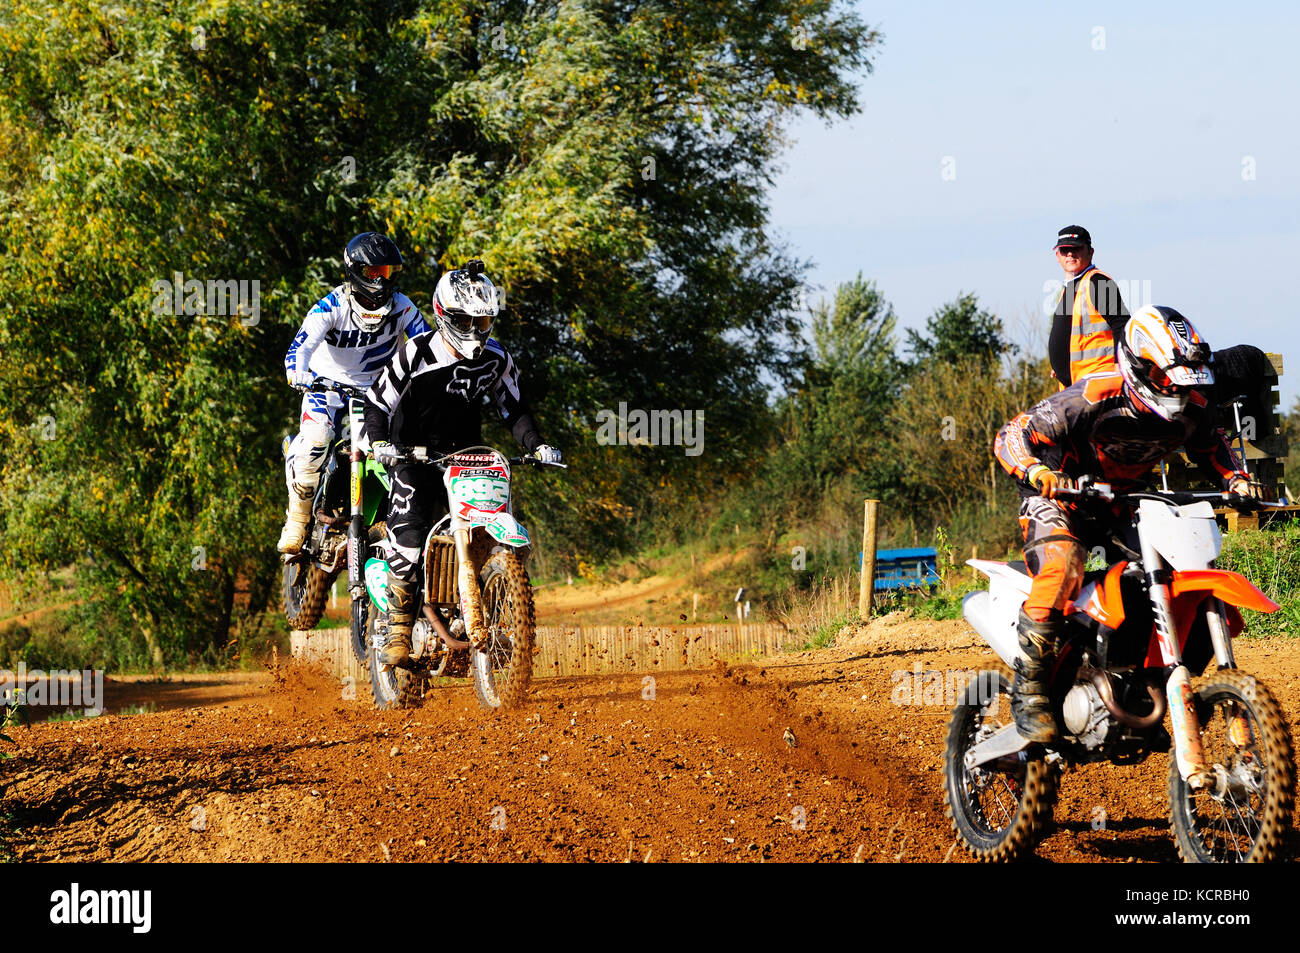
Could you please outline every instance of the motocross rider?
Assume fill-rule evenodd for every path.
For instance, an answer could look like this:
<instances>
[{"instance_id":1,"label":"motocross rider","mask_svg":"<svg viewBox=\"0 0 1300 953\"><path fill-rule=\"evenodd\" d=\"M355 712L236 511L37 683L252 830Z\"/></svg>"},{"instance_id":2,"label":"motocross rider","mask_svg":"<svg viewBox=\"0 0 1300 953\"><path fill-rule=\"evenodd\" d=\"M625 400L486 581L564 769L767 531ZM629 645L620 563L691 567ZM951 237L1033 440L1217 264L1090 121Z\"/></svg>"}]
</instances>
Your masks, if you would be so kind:
<instances>
[{"instance_id":1,"label":"motocross rider","mask_svg":"<svg viewBox=\"0 0 1300 953\"><path fill-rule=\"evenodd\" d=\"M398 247L387 236L367 231L350 239L343 253L344 282L312 307L286 353L285 366L289 384L305 392L319 377L363 390L368 389L401 343L401 334L411 337L431 330L416 306L396 288L395 277L404 262ZM311 504L330 445L335 440L346 403L341 395L333 392L306 392L302 400L300 431L287 446L285 467L289 493L288 515L277 546L280 553L295 554L301 549L311 517Z\"/></svg>"},{"instance_id":2,"label":"motocross rider","mask_svg":"<svg viewBox=\"0 0 1300 953\"><path fill-rule=\"evenodd\" d=\"M1189 321L1171 307L1141 308L1127 323L1117 345L1117 367L1113 372L1089 375L1044 400L1006 424L996 438L994 452L1001 466L1018 481L1022 500L1019 515L1026 564L1034 579L1018 618L1018 641L1023 654L1016 659L1011 709L1020 735L1034 742L1046 743L1056 739L1057 727L1046 691L1057 659L1066 603L1079 594L1085 566L1084 519L1062 492L1076 489L1075 479L1088 473L1110 483L1118 494L1139 489L1155 464L1181 447L1204 472L1230 492L1260 496L1260 488L1250 480L1221 430L1217 430L1205 392L1214 382L1209 348Z\"/></svg>"},{"instance_id":3,"label":"motocross rider","mask_svg":"<svg viewBox=\"0 0 1300 953\"><path fill-rule=\"evenodd\" d=\"M481 405L490 398L520 446L544 463L560 463L561 452L545 444L520 390L518 369L508 352L489 334L499 310L498 292L479 259L442 275L432 296L437 329L411 338L389 362L366 396L365 423L374 457L390 472L391 484L387 525L389 546L388 611L389 634L378 660L385 665L401 665L409 659L414 610L414 583L422 545L436 513L443 510L441 479L436 467L399 461L406 448L425 445L431 455L451 452L481 443Z\"/></svg>"}]
</instances>

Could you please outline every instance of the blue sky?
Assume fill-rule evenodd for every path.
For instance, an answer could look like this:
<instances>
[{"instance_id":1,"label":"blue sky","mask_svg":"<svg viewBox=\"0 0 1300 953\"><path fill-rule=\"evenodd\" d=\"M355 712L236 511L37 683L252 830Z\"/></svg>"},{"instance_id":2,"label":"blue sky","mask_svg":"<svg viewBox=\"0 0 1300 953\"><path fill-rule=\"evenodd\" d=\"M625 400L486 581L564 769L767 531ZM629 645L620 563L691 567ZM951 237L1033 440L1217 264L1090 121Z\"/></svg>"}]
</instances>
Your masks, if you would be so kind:
<instances>
[{"instance_id":1,"label":"blue sky","mask_svg":"<svg viewBox=\"0 0 1300 953\"><path fill-rule=\"evenodd\" d=\"M1300 75L1295 64L1300 4L1096 3L1069 7L1038 3L861 2L858 12L885 35L873 72L860 80L861 114L830 126L809 118L795 123L770 202L773 228L797 257L812 259L812 299L862 271L894 305L903 327L920 327L935 307L969 290L1014 329L1046 324L1044 283L1062 277L1051 251L1057 229L1079 223L1091 231L1098 265L1122 283L1130 309L1146 304L1174 305L1193 321L1215 349L1244 342L1283 354L1290 368L1282 380L1283 406L1290 407L1300 393L1300 313L1289 291L1300 265Z\"/></svg>"}]
</instances>

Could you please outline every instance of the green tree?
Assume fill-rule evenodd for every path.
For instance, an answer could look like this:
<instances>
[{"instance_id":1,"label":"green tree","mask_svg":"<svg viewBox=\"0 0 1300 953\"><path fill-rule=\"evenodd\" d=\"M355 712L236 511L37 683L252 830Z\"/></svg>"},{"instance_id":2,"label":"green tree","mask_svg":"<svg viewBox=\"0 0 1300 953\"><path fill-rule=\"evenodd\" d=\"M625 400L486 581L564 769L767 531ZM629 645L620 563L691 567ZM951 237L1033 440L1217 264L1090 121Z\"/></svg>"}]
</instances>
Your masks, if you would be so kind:
<instances>
[{"instance_id":1,"label":"green tree","mask_svg":"<svg viewBox=\"0 0 1300 953\"><path fill-rule=\"evenodd\" d=\"M954 362L968 356L996 362L1005 354L1013 354L1019 349L1004 336L1001 320L993 313L979 307L976 296L972 293L960 293L956 299L937 308L927 319L924 335L913 329L907 329L907 345L913 367L925 368Z\"/></svg>"},{"instance_id":2,"label":"green tree","mask_svg":"<svg viewBox=\"0 0 1300 953\"><path fill-rule=\"evenodd\" d=\"M1279 428L1287 443L1288 453L1283 470L1289 497L1294 500L1296 492L1300 492L1300 397L1297 397L1289 412L1280 415Z\"/></svg>"},{"instance_id":3,"label":"green tree","mask_svg":"<svg viewBox=\"0 0 1300 953\"><path fill-rule=\"evenodd\" d=\"M0 514L5 575L78 562L87 606L130 627L153 664L191 658L222 645L232 616L267 606L276 585L275 529L284 507L279 438L296 425L296 396L283 385L282 355L307 308L337 281L339 249L350 234L372 227L390 232L407 253L406 291L425 303L440 269L480 254L508 296L499 332L520 360L548 435L574 462L565 480L527 480L520 495L546 551L569 555L626 546L639 530L634 519L707 494L741 469L762 432L765 380L794 372L782 343L794 330L791 307L803 268L767 237L765 195L786 121L800 109L830 120L857 109L856 76L868 68L879 37L838 0L777 0L773 3L393 0L380 5L324 0L140 0L106 7L88 0L11 0L0 13L0 134L6 143L0 166L0 382ZM705 410L705 455L687 458L678 447L598 447L595 413L623 401L633 407ZM258 281L256 312L214 314L183 287L181 309L157 288L178 274L183 282Z\"/></svg>"},{"instance_id":4,"label":"green tree","mask_svg":"<svg viewBox=\"0 0 1300 953\"><path fill-rule=\"evenodd\" d=\"M890 439L887 451L898 467L894 499L914 515L914 524L924 527L951 526L955 517L973 505L985 516L1006 507L1014 495L1012 483L993 457L993 442L1000 428L1055 389L1044 373L1045 362L1021 361L1006 375L1000 366L977 354L967 354L950 361L933 363L925 373L914 373L890 414ZM1002 516L1013 526L1014 510Z\"/></svg>"},{"instance_id":5,"label":"green tree","mask_svg":"<svg viewBox=\"0 0 1300 953\"><path fill-rule=\"evenodd\" d=\"M801 382L777 410L782 423L781 444L773 463L787 489L787 497L806 509L833 484L848 477L879 487L888 483L889 463L880 453L885 417L897 396L902 381L901 366L896 357L896 315L874 283L858 277L837 287L833 303L822 301L811 309L810 348L803 354L804 368Z\"/></svg>"}]
</instances>

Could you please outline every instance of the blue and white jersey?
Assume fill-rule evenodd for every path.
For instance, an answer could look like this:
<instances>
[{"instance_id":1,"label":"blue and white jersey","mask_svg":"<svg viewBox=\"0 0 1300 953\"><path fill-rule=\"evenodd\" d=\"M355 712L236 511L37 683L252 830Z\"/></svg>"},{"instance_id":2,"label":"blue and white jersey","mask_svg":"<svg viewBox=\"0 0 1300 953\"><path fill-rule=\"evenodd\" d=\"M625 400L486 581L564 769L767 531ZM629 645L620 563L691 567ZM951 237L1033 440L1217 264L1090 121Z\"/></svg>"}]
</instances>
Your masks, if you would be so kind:
<instances>
[{"instance_id":1,"label":"blue and white jersey","mask_svg":"<svg viewBox=\"0 0 1300 953\"><path fill-rule=\"evenodd\" d=\"M398 349L404 335L408 338L431 331L420 311L408 297L399 292L394 293L391 311L376 332L365 332L352 320L352 304L341 284L311 309L289 348L285 360L286 375L290 377L298 370L306 368L317 376L363 389L369 388Z\"/></svg>"}]
</instances>

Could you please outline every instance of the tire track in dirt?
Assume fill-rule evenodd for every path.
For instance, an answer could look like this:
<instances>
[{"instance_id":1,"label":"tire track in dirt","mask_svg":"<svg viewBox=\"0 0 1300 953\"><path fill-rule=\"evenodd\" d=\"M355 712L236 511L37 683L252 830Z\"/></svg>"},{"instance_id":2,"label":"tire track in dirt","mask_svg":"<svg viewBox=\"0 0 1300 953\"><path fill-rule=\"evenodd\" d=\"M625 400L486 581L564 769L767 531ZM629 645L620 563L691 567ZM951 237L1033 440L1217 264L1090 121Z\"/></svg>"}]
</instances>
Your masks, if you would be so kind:
<instances>
[{"instance_id":1,"label":"tire track in dirt","mask_svg":"<svg viewBox=\"0 0 1300 953\"><path fill-rule=\"evenodd\" d=\"M652 693L641 675L541 679L521 711L483 713L467 684L438 687L419 711L374 712L366 695L347 701L333 679L299 668L249 687L245 700L204 707L40 725L17 732L18 756L0 764L1 812L11 815L10 850L21 860L383 860L920 861L965 860L942 813L941 751L947 724L946 698L898 705L897 691L920 672L979 668L991 658L965 625L887 618L843 637L835 649L783 656L751 665L655 675ZM1055 832L1037 851L1042 859L1079 861L1174 860L1167 824L1165 755L1135 766L1090 765L1064 776ZM1273 687L1294 726L1300 701L1300 652L1287 640L1239 642L1240 664ZM1106 811L1106 828L1093 831L1096 806Z\"/></svg>"}]
</instances>

